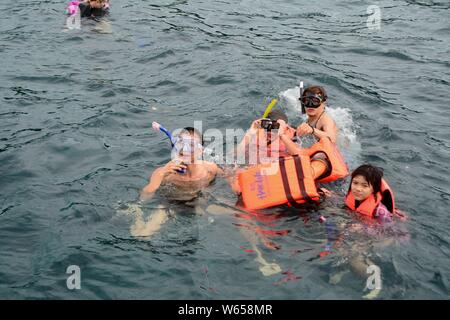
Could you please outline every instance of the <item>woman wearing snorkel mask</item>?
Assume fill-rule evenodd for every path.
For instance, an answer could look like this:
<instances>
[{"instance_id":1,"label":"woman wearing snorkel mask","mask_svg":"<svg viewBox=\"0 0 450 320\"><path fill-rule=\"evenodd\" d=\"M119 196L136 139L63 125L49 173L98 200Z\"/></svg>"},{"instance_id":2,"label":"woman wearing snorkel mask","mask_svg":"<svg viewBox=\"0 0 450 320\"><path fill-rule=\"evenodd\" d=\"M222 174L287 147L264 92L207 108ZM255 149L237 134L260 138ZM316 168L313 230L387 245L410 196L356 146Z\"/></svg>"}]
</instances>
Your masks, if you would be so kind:
<instances>
[{"instance_id":1,"label":"woman wearing snorkel mask","mask_svg":"<svg viewBox=\"0 0 450 320\"><path fill-rule=\"evenodd\" d=\"M329 137L333 143L336 143L338 128L334 120L329 116L325 110L327 98L326 90L320 86L310 86L303 91L302 95L299 99L302 106L302 113L307 115L307 121L298 126L297 131L297 135L300 136L312 135L318 140L324 137Z\"/></svg>"},{"instance_id":2,"label":"woman wearing snorkel mask","mask_svg":"<svg viewBox=\"0 0 450 320\"><path fill-rule=\"evenodd\" d=\"M290 127L288 124L288 116L280 109L271 111L266 119L258 119L254 121L242 140L236 150L238 158L245 158L245 163L249 165L256 165L262 163L277 161L279 157L288 155L288 152L284 143L280 139L278 132L281 124L288 128L285 130L291 140L296 136L295 129Z\"/></svg>"}]
</instances>

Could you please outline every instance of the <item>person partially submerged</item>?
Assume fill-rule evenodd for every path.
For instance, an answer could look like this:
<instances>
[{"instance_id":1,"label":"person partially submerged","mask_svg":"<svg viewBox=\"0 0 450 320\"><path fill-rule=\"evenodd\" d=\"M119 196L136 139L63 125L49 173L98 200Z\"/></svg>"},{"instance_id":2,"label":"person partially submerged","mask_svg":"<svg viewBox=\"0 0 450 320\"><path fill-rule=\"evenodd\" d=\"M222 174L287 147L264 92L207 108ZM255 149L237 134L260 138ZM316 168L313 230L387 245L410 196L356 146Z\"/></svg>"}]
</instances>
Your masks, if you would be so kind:
<instances>
[{"instance_id":1,"label":"person partially submerged","mask_svg":"<svg viewBox=\"0 0 450 320\"><path fill-rule=\"evenodd\" d=\"M152 175L149 182L143 189L140 195L140 199L144 201L153 195L155 191L162 187L168 192L164 195L170 199L184 201L192 200L198 196L203 188L210 184L221 170L215 163L201 160L203 152L203 142L202 135L195 129L191 127L185 127L182 131L175 139L172 153L173 159L164 166L155 170Z\"/></svg>"},{"instance_id":2,"label":"person partially submerged","mask_svg":"<svg viewBox=\"0 0 450 320\"><path fill-rule=\"evenodd\" d=\"M270 112L267 119L260 119L254 120L244 137L237 148L237 155L238 159L245 158L245 163L249 165L256 165L262 163L277 161L279 157L289 155L285 145L281 140L278 134L278 128L283 124L286 128L285 132L291 140L294 139L296 134L295 129L288 125L288 116L281 110L277 109Z\"/></svg>"},{"instance_id":3,"label":"person partially submerged","mask_svg":"<svg viewBox=\"0 0 450 320\"><path fill-rule=\"evenodd\" d=\"M375 265L370 256L372 249L381 249L395 243L404 244L409 241L410 236L404 225L395 223L399 220L404 220L408 217L395 206L395 201L393 192L383 177L383 169L369 164L365 164L360 166L352 172L349 189L345 198L345 206L352 212L356 213L355 217L361 219L355 219L349 223L344 223L340 226L343 234L355 236L360 235L366 236L365 241L358 240L353 243L348 251L340 250L342 255L348 260L351 269L362 278L367 278L367 271L369 267ZM381 287L370 290L370 292L362 297L369 299L377 298L381 291ZM330 282L334 284L338 283L345 273L349 272L346 270L335 274L330 278Z\"/></svg>"},{"instance_id":4,"label":"person partially submerged","mask_svg":"<svg viewBox=\"0 0 450 320\"><path fill-rule=\"evenodd\" d=\"M109 14L109 0L88 0L83 2L79 3L80 14L82 18L83 17L96 18L105 16Z\"/></svg>"},{"instance_id":5,"label":"person partially submerged","mask_svg":"<svg viewBox=\"0 0 450 320\"><path fill-rule=\"evenodd\" d=\"M169 200L187 202L192 201L199 197L203 189L211 184L217 175L223 171L214 163L202 160L203 150L203 141L201 133L191 127L186 127L181 132L174 140L172 155L173 159L162 167L156 169L151 176L149 183L143 188L140 194L140 200L143 202L151 198L157 190L160 190L162 195ZM167 220L168 214L166 210L158 210L150 217L148 221L144 220L143 213L140 207L134 206L135 221L130 230L133 236L150 236L160 229L161 225Z\"/></svg>"},{"instance_id":6,"label":"person partially submerged","mask_svg":"<svg viewBox=\"0 0 450 320\"><path fill-rule=\"evenodd\" d=\"M324 137L328 137L333 143L336 143L338 128L334 120L326 111L327 94L324 88L320 86L310 86L303 91L302 95L299 99L302 106L302 113L306 113L307 117L307 121L299 125L297 129L297 136L303 136L310 135L314 137L317 141Z\"/></svg>"}]
</instances>

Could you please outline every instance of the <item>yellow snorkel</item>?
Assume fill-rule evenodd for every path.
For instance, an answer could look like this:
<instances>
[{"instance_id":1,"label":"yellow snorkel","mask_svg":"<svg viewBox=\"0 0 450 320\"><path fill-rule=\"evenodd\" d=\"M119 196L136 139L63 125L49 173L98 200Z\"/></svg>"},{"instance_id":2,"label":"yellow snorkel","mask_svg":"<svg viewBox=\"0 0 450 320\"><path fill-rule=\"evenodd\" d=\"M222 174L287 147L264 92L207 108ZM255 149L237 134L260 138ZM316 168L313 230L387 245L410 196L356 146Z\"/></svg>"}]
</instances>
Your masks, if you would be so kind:
<instances>
[{"instance_id":1,"label":"yellow snorkel","mask_svg":"<svg viewBox=\"0 0 450 320\"><path fill-rule=\"evenodd\" d=\"M277 99L273 99L267 107L263 115L263 118L267 118L269 114L272 109L276 104L278 101Z\"/></svg>"}]
</instances>

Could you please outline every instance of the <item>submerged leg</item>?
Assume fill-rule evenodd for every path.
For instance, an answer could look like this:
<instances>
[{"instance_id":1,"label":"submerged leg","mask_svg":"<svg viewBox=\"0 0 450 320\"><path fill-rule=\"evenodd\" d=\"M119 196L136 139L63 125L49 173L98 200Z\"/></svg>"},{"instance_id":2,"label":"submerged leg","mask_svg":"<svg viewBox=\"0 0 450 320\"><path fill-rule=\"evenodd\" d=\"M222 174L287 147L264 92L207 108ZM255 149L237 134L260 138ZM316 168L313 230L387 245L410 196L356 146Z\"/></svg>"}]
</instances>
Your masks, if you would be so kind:
<instances>
[{"instance_id":1,"label":"submerged leg","mask_svg":"<svg viewBox=\"0 0 450 320\"><path fill-rule=\"evenodd\" d=\"M257 255L255 259L260 265L259 269L264 276L270 276L281 272L282 270L278 264L274 263L270 263L265 260L261 252L256 245L261 242L267 247L271 249L279 249L276 245L270 241L261 233L256 231L256 226L252 225L243 224L239 226L240 231L250 244L252 249ZM231 215L242 214L243 212L238 210L220 206L216 205L210 205L205 211L210 212L216 214L224 214ZM246 223L250 223L247 220Z\"/></svg>"},{"instance_id":2,"label":"submerged leg","mask_svg":"<svg viewBox=\"0 0 450 320\"><path fill-rule=\"evenodd\" d=\"M274 263L270 263L265 260L262 255L262 254L259 249L255 246L253 246L253 250L257 253L257 258L254 260L260 263L260 265L259 269L264 276L270 276L281 272L282 270L280 266L278 264Z\"/></svg>"},{"instance_id":3,"label":"submerged leg","mask_svg":"<svg viewBox=\"0 0 450 320\"><path fill-rule=\"evenodd\" d=\"M167 221L168 215L166 211L162 206L158 206L154 211L147 221L145 221L143 212L141 206L137 204L130 204L127 210L121 210L128 215L131 215L134 219L134 221L130 228L131 235L137 237L142 236L140 237L150 236L159 231L163 223Z\"/></svg>"},{"instance_id":4,"label":"submerged leg","mask_svg":"<svg viewBox=\"0 0 450 320\"><path fill-rule=\"evenodd\" d=\"M160 230L162 224L166 222L168 218L167 211L158 209L157 211L150 216L148 220L144 222L143 218L139 219L136 219L134 224L130 227L130 231L133 236L138 237L138 236L145 237L151 236L155 233Z\"/></svg>"},{"instance_id":5,"label":"submerged leg","mask_svg":"<svg viewBox=\"0 0 450 320\"><path fill-rule=\"evenodd\" d=\"M357 255L359 256L354 257L349 260L350 265L354 272L361 276L361 277L367 279L371 275L367 273L368 267L375 264L369 259L361 255ZM368 294L364 295L363 298L368 299L376 299L381 292L381 288L375 288L371 290L370 290ZM367 286L364 290L368 289Z\"/></svg>"},{"instance_id":6,"label":"submerged leg","mask_svg":"<svg viewBox=\"0 0 450 320\"><path fill-rule=\"evenodd\" d=\"M270 263L265 260L263 256L261 251L258 249L257 244L259 239L257 235L251 230L245 228L241 228L241 232L251 245L252 249L257 255L255 259L260 265L259 269L264 276L270 276L281 272L282 270L278 264L274 263Z\"/></svg>"}]
</instances>

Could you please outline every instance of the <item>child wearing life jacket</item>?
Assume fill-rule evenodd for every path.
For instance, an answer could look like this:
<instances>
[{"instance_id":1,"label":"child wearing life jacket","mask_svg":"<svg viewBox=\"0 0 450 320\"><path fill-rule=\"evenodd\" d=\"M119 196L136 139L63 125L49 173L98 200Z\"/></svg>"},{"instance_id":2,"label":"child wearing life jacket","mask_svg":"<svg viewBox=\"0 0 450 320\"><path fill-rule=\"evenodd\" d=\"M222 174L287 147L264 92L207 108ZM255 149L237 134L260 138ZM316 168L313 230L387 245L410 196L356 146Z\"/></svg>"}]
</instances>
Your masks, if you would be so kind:
<instances>
[{"instance_id":1,"label":"child wearing life jacket","mask_svg":"<svg viewBox=\"0 0 450 320\"><path fill-rule=\"evenodd\" d=\"M385 222L392 221L394 213L400 214L395 208L394 194L387 183L383 178L383 170L369 164L365 164L357 168L351 175L351 182L345 201L347 207L363 216L376 219L380 222Z\"/></svg>"},{"instance_id":2,"label":"child wearing life jacket","mask_svg":"<svg viewBox=\"0 0 450 320\"><path fill-rule=\"evenodd\" d=\"M349 223L344 223L339 227L343 230L342 235L347 234L363 234L369 236L371 240L369 241L353 243L350 250L337 247L341 254L347 260L351 270L357 274L363 279L367 279L369 267L376 265L371 259L370 254L371 250L379 250L394 243L405 243L409 241L410 235L404 227L393 222L394 215L403 220L407 216L395 207L394 194L387 183L383 178L383 173L382 169L369 164L364 164L354 170L351 175L351 181L349 189L345 199L346 206L353 211L368 219L363 221L364 223L353 221ZM337 284L349 270L345 270L336 273L330 277L330 283ZM377 298L381 291L381 287L372 289L362 298L371 299Z\"/></svg>"}]
</instances>

